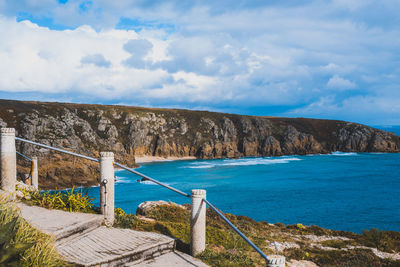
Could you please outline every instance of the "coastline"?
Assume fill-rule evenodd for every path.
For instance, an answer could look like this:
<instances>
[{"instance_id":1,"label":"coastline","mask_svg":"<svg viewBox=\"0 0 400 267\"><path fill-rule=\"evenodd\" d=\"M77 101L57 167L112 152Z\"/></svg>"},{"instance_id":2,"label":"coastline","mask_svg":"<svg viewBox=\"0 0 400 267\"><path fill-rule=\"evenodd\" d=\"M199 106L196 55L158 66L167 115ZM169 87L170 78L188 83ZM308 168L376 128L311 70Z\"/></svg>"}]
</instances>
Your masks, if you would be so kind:
<instances>
[{"instance_id":1,"label":"coastline","mask_svg":"<svg viewBox=\"0 0 400 267\"><path fill-rule=\"evenodd\" d=\"M136 164L142 163L157 162L169 161L186 160L192 160L197 159L196 157L192 156L179 157L173 156L166 157L154 156L150 156L144 155L142 156L135 156L135 160Z\"/></svg>"}]
</instances>

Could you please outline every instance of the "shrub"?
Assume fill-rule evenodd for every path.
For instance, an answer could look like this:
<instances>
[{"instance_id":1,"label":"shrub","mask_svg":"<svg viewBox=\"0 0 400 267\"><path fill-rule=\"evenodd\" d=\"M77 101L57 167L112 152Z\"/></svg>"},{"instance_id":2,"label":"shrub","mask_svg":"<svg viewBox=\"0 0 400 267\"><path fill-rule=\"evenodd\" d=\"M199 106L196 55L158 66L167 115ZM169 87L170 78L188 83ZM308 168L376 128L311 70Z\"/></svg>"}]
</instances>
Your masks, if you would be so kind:
<instances>
[{"instance_id":1,"label":"shrub","mask_svg":"<svg viewBox=\"0 0 400 267\"><path fill-rule=\"evenodd\" d=\"M383 251L391 253L400 251L400 233L392 231L383 231L373 228L369 230L363 230L362 235L358 238L360 242L366 246L373 247Z\"/></svg>"},{"instance_id":2,"label":"shrub","mask_svg":"<svg viewBox=\"0 0 400 267\"><path fill-rule=\"evenodd\" d=\"M87 195L87 191L84 195L83 190L77 191L73 188L68 191L57 191L51 192L27 191L24 195L23 200L28 204L40 206L46 208L53 209L57 209L74 212L98 213L98 208L96 209L92 203L94 199L88 196Z\"/></svg>"}]
</instances>

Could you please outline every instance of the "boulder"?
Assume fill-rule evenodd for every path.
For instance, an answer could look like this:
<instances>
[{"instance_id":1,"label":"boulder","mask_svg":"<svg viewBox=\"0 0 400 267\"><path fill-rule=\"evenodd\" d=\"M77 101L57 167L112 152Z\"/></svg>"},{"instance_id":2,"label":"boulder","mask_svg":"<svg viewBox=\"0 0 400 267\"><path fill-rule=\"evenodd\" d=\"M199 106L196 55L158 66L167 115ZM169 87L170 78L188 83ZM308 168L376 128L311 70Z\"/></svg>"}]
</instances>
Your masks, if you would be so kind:
<instances>
[{"instance_id":1,"label":"boulder","mask_svg":"<svg viewBox=\"0 0 400 267\"><path fill-rule=\"evenodd\" d=\"M186 208L182 205L177 204L172 202L168 202L161 200L157 201L150 201L142 202L142 203L138 205L138 207L136 211L136 215L141 215L146 216L150 210L151 211L154 208L158 206L164 205L168 205L177 206L182 208L184 209Z\"/></svg>"}]
</instances>

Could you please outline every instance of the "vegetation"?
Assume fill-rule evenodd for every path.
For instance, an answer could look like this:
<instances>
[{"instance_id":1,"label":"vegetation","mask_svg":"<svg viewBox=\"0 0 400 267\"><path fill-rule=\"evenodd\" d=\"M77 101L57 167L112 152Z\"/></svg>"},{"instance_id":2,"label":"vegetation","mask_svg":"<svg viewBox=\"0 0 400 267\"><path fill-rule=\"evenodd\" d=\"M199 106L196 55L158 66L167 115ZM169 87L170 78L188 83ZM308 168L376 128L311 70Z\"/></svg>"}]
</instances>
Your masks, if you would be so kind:
<instances>
[{"instance_id":1,"label":"vegetation","mask_svg":"<svg viewBox=\"0 0 400 267\"><path fill-rule=\"evenodd\" d=\"M79 190L71 189L72 190L60 191L46 191L42 192L38 191L30 191L23 188L23 199L27 204L40 206L45 208L52 209L58 209L66 211L75 212L98 213L98 209L92 204L93 198L87 196L87 190L84 194L83 189Z\"/></svg>"},{"instance_id":2,"label":"vegetation","mask_svg":"<svg viewBox=\"0 0 400 267\"><path fill-rule=\"evenodd\" d=\"M396 232L381 231L374 229L358 234L350 232L329 230L316 226L306 226L302 224L286 225L279 223L273 225L266 222L257 222L248 217L225 214L238 228L268 255L276 253L272 241L292 245L280 251L287 259L308 260L313 262L320 266L400 266L400 261L378 257L370 248L374 248L391 253L398 253L400 249L400 233ZM206 250L197 257L212 266L265 266L265 261L244 241L225 224L212 209L208 209L207 213ZM174 205L164 205L155 207L147 212L145 216L138 216L126 213L119 209L116 213L116 227L129 228L137 230L158 232L178 239L177 248L182 251L188 253L190 240L190 209ZM311 235L315 240L310 239Z\"/></svg>"},{"instance_id":3,"label":"vegetation","mask_svg":"<svg viewBox=\"0 0 400 267\"><path fill-rule=\"evenodd\" d=\"M264 222L257 222L248 217L225 214L239 229L267 254L276 254L272 241L287 245L284 249L280 249L280 253L291 259L312 261L321 266L400 266L400 261L377 256L371 248L388 253L400 253L400 232L382 231L376 229L364 230L362 234L357 234L350 232L329 230L318 226L306 226L300 223L292 225L285 225L281 223L271 224ZM250 246L226 225L213 210L207 209L206 250L197 257L212 266L264 266L266 262ZM190 232L190 215L189 206L182 207L177 205L161 205L146 211L145 216L127 214L120 208L115 209L115 226L137 230L157 232L177 239L177 249L189 254ZM39 192L23 191L24 195L23 199L28 203L48 208L60 209L69 211L92 212L99 211L92 205L92 199L82 192L73 189L69 191ZM22 250L30 251L36 242L23 242L19 244L11 242L8 236L7 244L16 244L15 247L6 245L0 255L0 266L5 253L4 259L13 262L20 260L34 260L31 254L22 259ZM8 219L1 226L0 233L13 231L17 226L17 219ZM0 247L3 239L0 235Z\"/></svg>"},{"instance_id":4,"label":"vegetation","mask_svg":"<svg viewBox=\"0 0 400 267\"><path fill-rule=\"evenodd\" d=\"M0 266L65 266L61 258L54 248L54 240L46 234L40 232L19 216L18 210L11 204L5 202L5 198L0 198Z\"/></svg>"},{"instance_id":5,"label":"vegetation","mask_svg":"<svg viewBox=\"0 0 400 267\"><path fill-rule=\"evenodd\" d=\"M24 133L37 142L50 142L53 146L67 148L86 155L97 157L100 150L115 151L116 161L131 166L135 165L135 155L174 156L195 156L201 158L253 156L271 156L283 154L327 153L331 151L341 150L362 151L384 150L395 152L400 145L400 138L393 135L384 139L388 142L386 147L383 142L379 144L380 148L372 146L377 143L374 136L380 136L382 132L362 125L340 121L299 118L288 118L247 116L213 112L170 109L142 108L138 107L36 102L7 100L0 100L0 118L10 127L14 127L20 133ZM98 167L97 163L52 152L41 152L36 150L35 155L40 157L40 166L39 181L41 188L47 189L58 188L68 188L74 186L90 186L98 184ZM313 136L314 142L307 145L302 140L295 150L288 151L271 150L264 145L267 136L272 136L284 147L288 126L292 126L302 133ZM359 141L353 142L348 138L342 140L337 134L341 132L356 136ZM28 173L29 165L24 166L24 171L18 163L21 173ZM314 150L315 142L321 143L322 150ZM108 120L106 130L98 126ZM53 127L47 127L36 123L40 121ZM138 132L146 133L141 138L136 133ZM350 148L346 147L346 143L355 145ZM178 134L185 127L185 134ZM227 118L231 123L224 124ZM251 139L255 142L243 142ZM22 152L29 153L25 148ZM364 135L365 131L372 133Z\"/></svg>"},{"instance_id":6,"label":"vegetation","mask_svg":"<svg viewBox=\"0 0 400 267\"><path fill-rule=\"evenodd\" d=\"M377 249L382 251L391 253L400 251L400 233L393 231L382 231L373 228L369 230L363 230L362 235L358 237L358 241L366 246L373 247L377 248Z\"/></svg>"}]
</instances>

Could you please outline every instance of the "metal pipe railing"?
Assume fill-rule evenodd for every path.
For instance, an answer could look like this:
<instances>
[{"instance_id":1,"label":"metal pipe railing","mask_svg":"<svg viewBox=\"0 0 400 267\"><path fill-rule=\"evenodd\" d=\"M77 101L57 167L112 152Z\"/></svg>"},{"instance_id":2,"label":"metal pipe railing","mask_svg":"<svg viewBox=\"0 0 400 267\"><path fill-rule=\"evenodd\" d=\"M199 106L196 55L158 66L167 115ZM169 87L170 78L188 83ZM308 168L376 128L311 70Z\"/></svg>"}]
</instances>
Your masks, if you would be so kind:
<instances>
[{"instance_id":1,"label":"metal pipe railing","mask_svg":"<svg viewBox=\"0 0 400 267\"><path fill-rule=\"evenodd\" d=\"M14 139L24 142L38 146L48 149L71 155L74 156L82 158L96 162L100 162L98 159L91 157L72 152L63 149L57 148L47 145L32 141L17 137ZM114 161L114 165L126 170L139 176L155 183L173 191L179 194L190 198L190 195L170 186L167 185L157 180L145 175L130 168L119 163L115 162Z\"/></svg>"},{"instance_id":2,"label":"metal pipe railing","mask_svg":"<svg viewBox=\"0 0 400 267\"><path fill-rule=\"evenodd\" d=\"M99 162L99 160L95 158L87 156L72 152L62 149L53 147L48 145L43 144L32 141L17 137L14 138L17 140L31 144L45 148L63 153L78 157L82 158L96 162Z\"/></svg>"},{"instance_id":3,"label":"metal pipe railing","mask_svg":"<svg viewBox=\"0 0 400 267\"><path fill-rule=\"evenodd\" d=\"M268 258L254 243L250 240L236 227L220 212L217 208L206 199L203 199L203 201L209 205L227 224L238 234L251 246L268 262L269 259Z\"/></svg>"},{"instance_id":4,"label":"metal pipe railing","mask_svg":"<svg viewBox=\"0 0 400 267\"><path fill-rule=\"evenodd\" d=\"M126 170L139 176L150 181L162 186L175 192L186 197L190 198L190 195L179 190L152 178L148 176L134 170L130 168L119 163L116 163L115 161L114 165Z\"/></svg>"},{"instance_id":5,"label":"metal pipe railing","mask_svg":"<svg viewBox=\"0 0 400 267\"><path fill-rule=\"evenodd\" d=\"M230 227L238 234L252 247L266 260L268 261L268 257L250 240L236 227L232 223L212 204L206 199L204 197L203 201L211 207ZM177 193L186 197L190 198L190 195L168 185L150 177L132 169L126 166L116 162L114 162L114 165L128 171L145 179L155 183ZM15 139L24 142L45 148L78 157L82 158L96 162L100 162L98 159L91 157L72 152L63 149L57 148L47 145L24 139L23 138L15 137ZM33 160L26 156L18 152L16 153L29 160Z\"/></svg>"},{"instance_id":6,"label":"metal pipe railing","mask_svg":"<svg viewBox=\"0 0 400 267\"><path fill-rule=\"evenodd\" d=\"M26 159L27 160L32 162L32 159L29 157L17 151L16 150L16 154L17 154Z\"/></svg>"}]
</instances>

